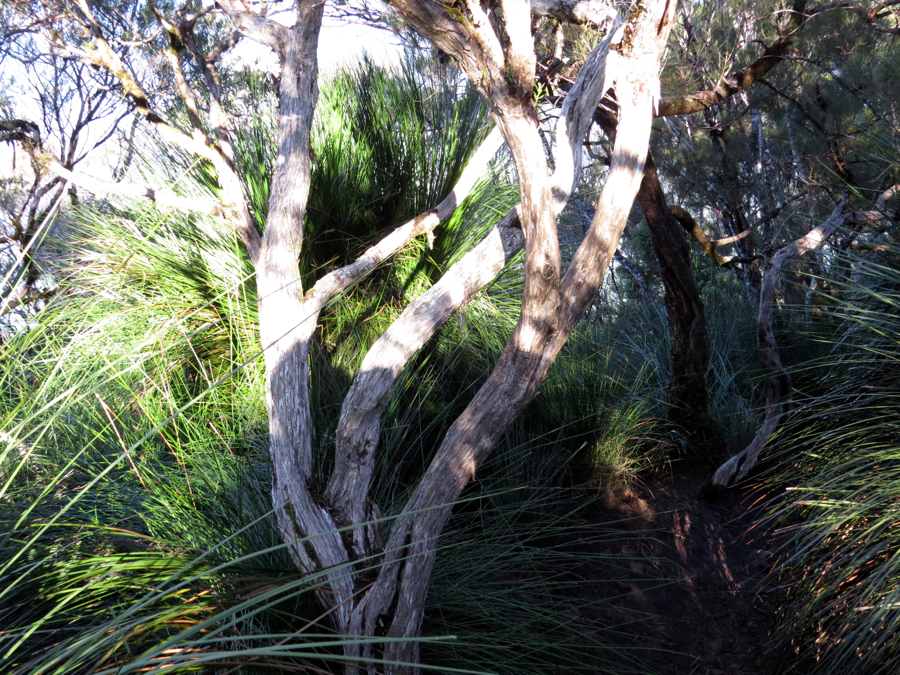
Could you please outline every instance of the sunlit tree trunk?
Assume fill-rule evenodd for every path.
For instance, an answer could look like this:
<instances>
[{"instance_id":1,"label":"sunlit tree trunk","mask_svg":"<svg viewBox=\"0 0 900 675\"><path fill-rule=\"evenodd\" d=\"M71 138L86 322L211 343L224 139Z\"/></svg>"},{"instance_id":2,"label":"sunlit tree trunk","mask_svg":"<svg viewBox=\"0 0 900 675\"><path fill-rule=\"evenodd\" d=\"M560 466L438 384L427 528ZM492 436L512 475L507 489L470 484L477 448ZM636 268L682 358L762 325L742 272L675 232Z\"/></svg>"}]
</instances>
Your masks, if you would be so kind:
<instances>
[{"instance_id":1,"label":"sunlit tree trunk","mask_svg":"<svg viewBox=\"0 0 900 675\"><path fill-rule=\"evenodd\" d=\"M385 642L383 655L392 661L417 662L417 643L403 640L418 635L437 542L457 497L508 427L535 395L553 361L598 289L614 253L639 186L647 152L660 57L674 17L674 5L661 0L647 3L632 16L617 54L620 59L616 92L622 114L609 176L600 198L592 225L564 277L560 278L560 256L546 162L531 101L522 95L485 87L497 122L516 161L522 199L521 215L526 238L525 285L520 320L494 371L461 416L454 422L400 517L394 522L379 575L354 618L354 627L366 635L383 634L397 641ZM507 55L522 89L534 78L534 64L526 65L533 47L517 52L524 42L513 27L510 39L512 53ZM415 7L404 7L418 20Z\"/></svg>"}]
</instances>

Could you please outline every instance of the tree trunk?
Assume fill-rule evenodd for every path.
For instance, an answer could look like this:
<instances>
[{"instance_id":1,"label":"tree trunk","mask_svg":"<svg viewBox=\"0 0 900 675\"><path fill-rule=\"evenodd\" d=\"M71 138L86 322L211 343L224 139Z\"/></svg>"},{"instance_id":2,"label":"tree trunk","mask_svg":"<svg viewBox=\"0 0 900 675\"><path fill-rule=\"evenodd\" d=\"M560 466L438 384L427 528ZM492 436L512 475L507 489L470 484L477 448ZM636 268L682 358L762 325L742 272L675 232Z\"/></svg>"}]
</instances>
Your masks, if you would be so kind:
<instances>
[{"instance_id":1,"label":"tree trunk","mask_svg":"<svg viewBox=\"0 0 900 675\"><path fill-rule=\"evenodd\" d=\"M650 231L653 249L659 263L665 292L665 304L670 337L671 377L668 389L668 421L687 436L691 444L700 455L713 456L724 447L724 436L709 412L709 398L706 380L709 352L704 307L691 269L689 249L680 225L669 209L651 155L648 155L638 197Z\"/></svg>"},{"instance_id":2,"label":"tree trunk","mask_svg":"<svg viewBox=\"0 0 900 675\"><path fill-rule=\"evenodd\" d=\"M682 226L667 204L651 154L649 151L638 197L651 234L651 243L660 266L665 293L665 304L670 340L671 377L667 394L668 404L668 421L688 437L692 447L702 456L714 456L723 449L725 442L721 429L709 413L709 399L706 377L708 367L709 351L704 308L691 268L689 248L682 232ZM616 132L613 115L598 110L595 119L610 135Z\"/></svg>"},{"instance_id":3,"label":"tree trunk","mask_svg":"<svg viewBox=\"0 0 900 675\"><path fill-rule=\"evenodd\" d=\"M333 517L315 496L312 459L312 423L309 402L308 348L318 318L318 308L303 300L298 262L303 236L303 224L310 185L310 131L318 94L316 52L324 5L310 0L297 2L297 23L289 30L280 88L278 153L266 227L255 263L260 333L266 368L266 398L269 421L269 446L273 469L272 498L280 533L297 565L307 574L326 574L329 584L319 595L325 606L334 607L333 618L338 630L347 631L355 582L346 568L350 559Z\"/></svg>"},{"instance_id":4,"label":"tree trunk","mask_svg":"<svg viewBox=\"0 0 900 675\"><path fill-rule=\"evenodd\" d=\"M612 258L639 186L647 151L660 56L673 21L675 4L657 0L633 14L619 48L622 64L616 88L622 114L609 176L601 194L592 226L563 279L559 278L559 249L544 157L533 112L508 100L493 100L495 115L516 160L522 196L522 217L526 238L525 289L520 320L494 371L461 416L454 422L402 514L394 523L379 576L353 616L353 628L366 635L384 635L393 639L383 645L386 660L416 663L418 656L418 645L409 639L418 634L437 543L455 500L510 424L536 395L540 382L596 292ZM364 646L364 655L372 654L369 645Z\"/></svg>"}]
</instances>

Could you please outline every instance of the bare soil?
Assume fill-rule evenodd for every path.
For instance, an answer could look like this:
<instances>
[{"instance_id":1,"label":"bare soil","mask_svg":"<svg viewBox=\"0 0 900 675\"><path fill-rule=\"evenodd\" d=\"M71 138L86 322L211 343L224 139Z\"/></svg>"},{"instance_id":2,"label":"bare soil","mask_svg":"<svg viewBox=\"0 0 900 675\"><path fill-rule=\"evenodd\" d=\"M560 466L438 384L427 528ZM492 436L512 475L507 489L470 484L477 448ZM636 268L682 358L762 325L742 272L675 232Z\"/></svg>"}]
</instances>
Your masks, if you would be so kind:
<instances>
[{"instance_id":1,"label":"bare soil","mask_svg":"<svg viewBox=\"0 0 900 675\"><path fill-rule=\"evenodd\" d=\"M616 489L589 517L604 527L621 528L622 536L600 546L621 559L592 578L605 580L588 586L598 614L591 619L617 625L623 636L622 646L659 675L766 675L783 671L766 656L767 637L774 608L762 584L772 566L763 533L753 529L752 495L735 489L711 502L699 496L710 469L676 465L670 472L657 474L630 488Z\"/></svg>"}]
</instances>

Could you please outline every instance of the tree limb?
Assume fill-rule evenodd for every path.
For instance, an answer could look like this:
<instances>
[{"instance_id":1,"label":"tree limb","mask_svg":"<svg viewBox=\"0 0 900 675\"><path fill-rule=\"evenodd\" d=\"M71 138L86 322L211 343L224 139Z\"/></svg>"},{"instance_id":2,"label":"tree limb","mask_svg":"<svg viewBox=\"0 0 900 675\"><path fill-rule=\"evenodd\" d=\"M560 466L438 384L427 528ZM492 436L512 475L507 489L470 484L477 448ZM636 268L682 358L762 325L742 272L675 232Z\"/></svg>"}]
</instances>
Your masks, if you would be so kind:
<instances>
[{"instance_id":1,"label":"tree limb","mask_svg":"<svg viewBox=\"0 0 900 675\"><path fill-rule=\"evenodd\" d=\"M830 11L838 10L851 12L863 19L869 26L880 32L895 35L900 35L900 11L893 9L900 5L900 0L890 0L886 2L876 4L870 9L851 2L837 2L821 6L811 11L809 17ZM892 16L896 25L892 28L878 24L875 20Z\"/></svg>"},{"instance_id":2,"label":"tree limb","mask_svg":"<svg viewBox=\"0 0 900 675\"><path fill-rule=\"evenodd\" d=\"M773 257L764 275L760 295L760 305L757 324L757 343L760 359L766 378L766 415L763 425L749 445L722 465L715 473L712 479L713 485L726 487L743 480L757 463L760 455L773 435L783 423L790 412L790 395L793 390L790 376L781 361L774 331L774 313L777 285L783 269L789 260L819 249L838 228L851 221L860 226L881 220L886 217L884 210L886 202L900 192L900 185L895 185L881 195L877 201L875 210L842 214L846 199L842 200L823 224L811 230L807 234L779 250Z\"/></svg>"},{"instance_id":3,"label":"tree limb","mask_svg":"<svg viewBox=\"0 0 900 675\"><path fill-rule=\"evenodd\" d=\"M735 256L726 257L718 252L717 247L736 241L750 234L751 230L747 230L731 237L719 240L711 239L688 211L677 205L670 205L670 210L672 214L686 232L692 235L700 244L708 257L718 266L724 266L734 261Z\"/></svg>"},{"instance_id":4,"label":"tree limb","mask_svg":"<svg viewBox=\"0 0 900 675\"><path fill-rule=\"evenodd\" d=\"M321 309L332 298L363 278L379 264L411 240L423 234L431 239L433 230L441 223L449 218L470 193L503 143L502 133L496 127L485 139L474 154L451 192L432 210L420 215L397 228L365 252L355 261L322 277L306 295L306 301L310 301Z\"/></svg>"},{"instance_id":5,"label":"tree limb","mask_svg":"<svg viewBox=\"0 0 900 675\"><path fill-rule=\"evenodd\" d=\"M467 302L500 271L524 243L517 207L509 212L478 246L444 274L439 282L411 304L371 348L364 360L343 405L337 433L335 468L328 487L329 499L350 523L368 521L365 504L371 482L384 402L394 382L408 361L444 324L457 309ZM612 33L594 49L581 70L565 102L554 136L555 169L551 182L555 214L559 214L566 205L580 175L582 144L590 124L593 112L612 79L607 63L610 56L609 47L613 38ZM360 556L365 550L369 533L358 530L353 534Z\"/></svg>"},{"instance_id":6,"label":"tree limb","mask_svg":"<svg viewBox=\"0 0 900 675\"><path fill-rule=\"evenodd\" d=\"M795 0L791 10L788 25L779 28L779 36L772 44L767 46L762 55L751 64L725 77L714 88L676 97L666 97L661 100L654 117L664 117L697 113L715 107L725 100L749 86L763 77L784 59L794 42L796 34L808 18L803 12L807 0Z\"/></svg>"},{"instance_id":7,"label":"tree limb","mask_svg":"<svg viewBox=\"0 0 900 675\"><path fill-rule=\"evenodd\" d=\"M618 16L615 10L609 3L600 0L531 0L531 11L533 15L551 18L563 22L589 25L597 29L603 29Z\"/></svg>"},{"instance_id":8,"label":"tree limb","mask_svg":"<svg viewBox=\"0 0 900 675\"><path fill-rule=\"evenodd\" d=\"M233 0L217 0L216 5L224 11L243 35L259 43L269 47L278 55L279 61L283 63L285 59L288 40L288 28L277 22L255 13L250 12Z\"/></svg>"}]
</instances>

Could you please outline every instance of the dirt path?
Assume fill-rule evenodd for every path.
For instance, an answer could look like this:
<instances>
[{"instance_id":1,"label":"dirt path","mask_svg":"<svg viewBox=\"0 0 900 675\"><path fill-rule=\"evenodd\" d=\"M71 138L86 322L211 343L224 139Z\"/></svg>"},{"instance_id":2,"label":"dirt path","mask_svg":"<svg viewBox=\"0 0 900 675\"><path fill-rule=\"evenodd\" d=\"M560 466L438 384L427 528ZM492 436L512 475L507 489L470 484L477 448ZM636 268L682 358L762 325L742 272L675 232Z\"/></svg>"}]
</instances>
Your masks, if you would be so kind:
<instances>
[{"instance_id":1,"label":"dirt path","mask_svg":"<svg viewBox=\"0 0 900 675\"><path fill-rule=\"evenodd\" d=\"M771 608L759 585L769 568L768 554L761 548L763 541L751 528L752 520L747 512L749 497L735 490L714 504L700 499L700 490L708 470L676 468L669 474L652 477L631 489L621 489L606 500L606 508L594 514L599 523L622 529L624 537L610 546L610 552L625 556L624 564L603 570L608 581L594 585L595 599L621 617L623 632L630 633L629 650L661 675L762 675L779 671L762 656Z\"/></svg>"}]
</instances>

